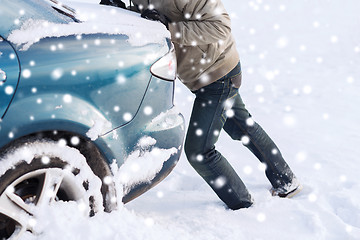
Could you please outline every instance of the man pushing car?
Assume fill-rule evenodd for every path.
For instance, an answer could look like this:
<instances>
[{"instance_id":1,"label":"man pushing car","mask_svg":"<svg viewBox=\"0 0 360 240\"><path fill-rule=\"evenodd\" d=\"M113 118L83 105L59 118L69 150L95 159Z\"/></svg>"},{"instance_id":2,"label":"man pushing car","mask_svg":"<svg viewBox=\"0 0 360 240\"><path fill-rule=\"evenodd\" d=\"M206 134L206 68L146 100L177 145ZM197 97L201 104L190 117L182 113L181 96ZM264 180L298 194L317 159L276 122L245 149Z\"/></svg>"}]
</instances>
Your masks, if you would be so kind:
<instances>
[{"instance_id":1,"label":"man pushing car","mask_svg":"<svg viewBox=\"0 0 360 240\"><path fill-rule=\"evenodd\" d=\"M222 129L234 140L240 140L266 167L265 173L272 186L271 192L274 196L285 197L291 197L300 191L302 187L281 154L279 149L258 123L253 121L242 100L239 93L242 77L239 57L231 30L231 22L229 16L220 0L133 0L133 2L144 18L161 21L169 30L176 51L179 79L196 96L193 107L185 142L185 152L188 160L193 167L229 208L234 210L250 207L253 203L252 198L246 187L238 175L223 155L215 149L215 144Z\"/></svg>"}]
</instances>

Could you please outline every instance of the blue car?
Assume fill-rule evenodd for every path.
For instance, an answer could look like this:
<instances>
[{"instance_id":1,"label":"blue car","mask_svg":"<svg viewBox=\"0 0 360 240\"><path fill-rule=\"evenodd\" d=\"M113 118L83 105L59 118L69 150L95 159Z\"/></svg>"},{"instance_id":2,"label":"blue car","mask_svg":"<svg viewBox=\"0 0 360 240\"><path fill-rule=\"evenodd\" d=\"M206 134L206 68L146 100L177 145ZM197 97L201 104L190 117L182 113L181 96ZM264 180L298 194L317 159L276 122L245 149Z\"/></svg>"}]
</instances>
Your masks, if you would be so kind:
<instances>
[{"instance_id":1,"label":"blue car","mask_svg":"<svg viewBox=\"0 0 360 240\"><path fill-rule=\"evenodd\" d=\"M79 4L69 7L52 0L0 0L0 229L0 239L18 239L26 232L37 233L32 220L41 207L59 201L76 201L86 214L92 215L100 210L111 211L120 203L126 203L140 195L164 179L176 165L182 150L184 131L184 118L173 105L174 83L176 76L176 60L169 34L162 24L142 19L137 13L108 6ZM91 10L97 12L99 18L94 18L95 14L83 15Z\"/></svg>"}]
</instances>

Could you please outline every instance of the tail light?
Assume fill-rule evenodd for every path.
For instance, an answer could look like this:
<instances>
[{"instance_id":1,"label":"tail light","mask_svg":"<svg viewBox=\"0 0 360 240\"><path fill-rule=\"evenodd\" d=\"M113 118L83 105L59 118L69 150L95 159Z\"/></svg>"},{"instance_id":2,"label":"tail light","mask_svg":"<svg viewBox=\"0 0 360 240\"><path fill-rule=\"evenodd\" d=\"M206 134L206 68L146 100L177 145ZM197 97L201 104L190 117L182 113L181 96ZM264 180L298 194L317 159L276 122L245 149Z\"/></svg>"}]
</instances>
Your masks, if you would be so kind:
<instances>
[{"instance_id":1,"label":"tail light","mask_svg":"<svg viewBox=\"0 0 360 240\"><path fill-rule=\"evenodd\" d=\"M171 50L151 66L150 70L153 75L164 80L170 81L174 81L176 78L177 65L175 52L174 48L171 48Z\"/></svg>"}]
</instances>

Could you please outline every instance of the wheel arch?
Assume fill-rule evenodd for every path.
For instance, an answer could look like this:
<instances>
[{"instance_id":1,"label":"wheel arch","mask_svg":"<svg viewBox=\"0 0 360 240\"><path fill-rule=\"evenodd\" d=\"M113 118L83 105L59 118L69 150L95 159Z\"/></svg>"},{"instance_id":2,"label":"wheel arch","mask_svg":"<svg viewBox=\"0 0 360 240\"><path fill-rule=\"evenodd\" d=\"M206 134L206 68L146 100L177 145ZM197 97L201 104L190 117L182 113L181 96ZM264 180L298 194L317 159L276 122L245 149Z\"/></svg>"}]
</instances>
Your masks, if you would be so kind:
<instances>
[{"instance_id":1,"label":"wheel arch","mask_svg":"<svg viewBox=\"0 0 360 240\"><path fill-rule=\"evenodd\" d=\"M0 149L0 159L8 153L13 149L26 143L44 140L55 141L65 140L67 145L76 149L85 157L87 163L95 175L99 177L102 181L101 192L103 196L103 205L106 212L109 212L116 209L116 202L110 200L116 196L115 186L114 183L110 184L104 182L104 177L109 176L113 176L109 164L109 162L103 153L100 149L94 142L87 138L76 133L68 131L53 131L45 131L33 133L18 138L7 144ZM79 144L75 144L72 140L74 137L79 139Z\"/></svg>"}]
</instances>

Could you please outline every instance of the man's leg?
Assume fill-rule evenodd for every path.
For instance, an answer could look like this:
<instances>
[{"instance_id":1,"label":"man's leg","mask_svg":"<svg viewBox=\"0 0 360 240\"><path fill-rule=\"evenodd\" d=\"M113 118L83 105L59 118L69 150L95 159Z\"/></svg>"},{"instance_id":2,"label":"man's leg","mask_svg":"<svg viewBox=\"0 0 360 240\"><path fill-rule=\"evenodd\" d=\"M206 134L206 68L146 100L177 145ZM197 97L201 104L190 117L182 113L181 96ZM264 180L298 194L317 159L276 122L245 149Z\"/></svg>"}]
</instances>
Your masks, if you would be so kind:
<instances>
[{"instance_id":1,"label":"man's leg","mask_svg":"<svg viewBox=\"0 0 360 240\"><path fill-rule=\"evenodd\" d=\"M211 187L219 197L229 208L234 209L245 208L252 205L251 197L247 189L242 181L226 159L221 153L215 150L215 144L226 120L224 108L225 102L230 96L231 92L231 82L221 79L216 82L205 87L195 92L196 96L189 124L185 145L185 152L190 163L200 175Z\"/></svg>"},{"instance_id":2,"label":"man's leg","mask_svg":"<svg viewBox=\"0 0 360 240\"><path fill-rule=\"evenodd\" d=\"M224 126L224 130L235 140L241 140L243 137L244 144L260 161L266 165L266 169L265 172L274 189L284 193L288 192L292 186L295 180L295 176L288 165L283 158L278 148L272 140L262 128L260 125L253 121L242 100L238 92L234 99L234 103L232 107L234 114L233 118L228 118Z\"/></svg>"}]
</instances>

